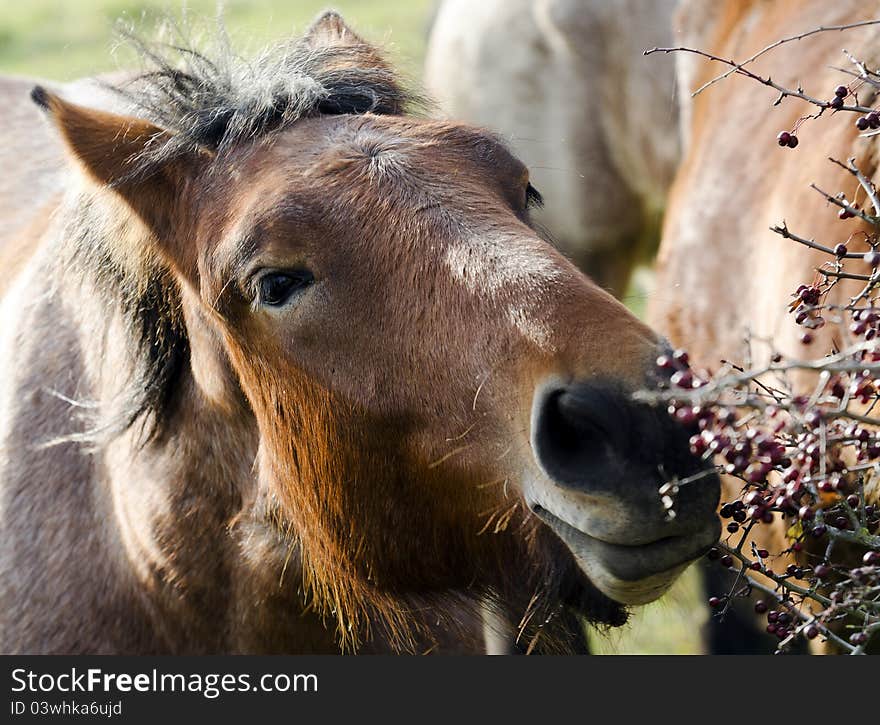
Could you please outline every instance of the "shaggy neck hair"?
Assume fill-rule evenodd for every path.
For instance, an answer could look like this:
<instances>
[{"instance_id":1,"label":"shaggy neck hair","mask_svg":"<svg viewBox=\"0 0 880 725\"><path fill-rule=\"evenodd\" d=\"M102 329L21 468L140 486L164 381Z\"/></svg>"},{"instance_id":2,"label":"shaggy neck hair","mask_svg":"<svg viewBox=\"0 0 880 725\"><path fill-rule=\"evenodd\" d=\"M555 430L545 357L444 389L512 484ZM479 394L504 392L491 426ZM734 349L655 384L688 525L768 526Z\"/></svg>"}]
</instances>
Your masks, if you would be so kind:
<instances>
[{"instance_id":1,"label":"shaggy neck hair","mask_svg":"<svg viewBox=\"0 0 880 725\"><path fill-rule=\"evenodd\" d=\"M328 13L318 19L303 38L274 46L249 60L235 54L222 30L217 34L213 55L196 49L186 42L151 42L129 31L120 32L142 61L143 71L119 84L107 85L129 112L171 132L131 161L131 172L122 180L149 174L155 166L203 150L219 158L241 144L252 143L293 126L298 120L315 116L366 113L400 115L421 101L406 89L378 50L351 32L334 13ZM118 435L139 423L144 443L157 438L168 425L177 388L190 362L189 342L181 311L181 296L177 281L163 262L147 252L130 255L116 247L130 222L108 218L113 215L100 200L83 194L75 200L65 226L66 261L94 284L107 303L121 312L133 346L134 373L129 387L117 404L84 437L94 441ZM180 41L186 40L179 25L169 29Z\"/></svg>"}]
</instances>

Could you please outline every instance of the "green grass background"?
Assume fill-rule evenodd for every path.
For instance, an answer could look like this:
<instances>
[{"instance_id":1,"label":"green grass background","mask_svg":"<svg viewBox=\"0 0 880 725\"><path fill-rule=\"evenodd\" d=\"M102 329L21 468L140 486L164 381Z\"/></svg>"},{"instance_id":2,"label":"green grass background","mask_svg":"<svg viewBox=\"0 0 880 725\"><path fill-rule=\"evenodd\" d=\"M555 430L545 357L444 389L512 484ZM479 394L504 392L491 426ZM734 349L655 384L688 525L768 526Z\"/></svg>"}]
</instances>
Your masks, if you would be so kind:
<instances>
[{"instance_id":1,"label":"green grass background","mask_svg":"<svg viewBox=\"0 0 880 725\"><path fill-rule=\"evenodd\" d=\"M125 55L114 51L113 26L120 17L148 27L164 14L179 15L184 4L151 0L0 0L0 72L61 80L113 70L125 64ZM400 68L410 77L419 79L433 0L241 0L228 0L224 6L224 21L238 49L255 50L269 42L300 33L317 14L328 7L339 10L354 29L366 37L383 45ZM699 630L707 615L700 603L694 570L690 570L664 599L637 610L626 627L593 636L593 646L599 653L694 653L699 651ZM214 18L218 6L214 0L192 0L184 5L192 18ZM644 297L636 288L626 300L637 313L642 312Z\"/></svg>"},{"instance_id":2,"label":"green grass background","mask_svg":"<svg viewBox=\"0 0 880 725\"><path fill-rule=\"evenodd\" d=\"M218 5L215 0L191 0L185 3L162 0L1 0L0 5L0 72L43 76L51 79L64 80L117 68L108 51L113 46L112 31L114 22L121 18L148 24L165 14L179 15L183 7L194 18L216 17ZM423 52L433 0L247 0L226 0L222 7L225 23L239 46L260 48L267 42L300 33L321 11L331 7L341 12L349 23L365 36L380 42L389 49L393 58L408 72L417 72Z\"/></svg>"}]
</instances>

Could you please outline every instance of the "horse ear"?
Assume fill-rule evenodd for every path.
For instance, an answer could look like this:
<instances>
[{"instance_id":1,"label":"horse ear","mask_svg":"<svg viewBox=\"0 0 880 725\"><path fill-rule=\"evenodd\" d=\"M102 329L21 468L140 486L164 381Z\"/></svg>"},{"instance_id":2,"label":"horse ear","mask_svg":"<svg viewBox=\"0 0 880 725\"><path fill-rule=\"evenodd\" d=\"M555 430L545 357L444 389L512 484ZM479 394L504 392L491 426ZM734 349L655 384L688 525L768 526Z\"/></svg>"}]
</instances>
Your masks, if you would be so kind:
<instances>
[{"instance_id":1,"label":"horse ear","mask_svg":"<svg viewBox=\"0 0 880 725\"><path fill-rule=\"evenodd\" d=\"M333 11L326 11L315 20L306 32L303 40L308 46L316 49L342 45L364 45L365 41L350 28L339 14Z\"/></svg>"},{"instance_id":2,"label":"horse ear","mask_svg":"<svg viewBox=\"0 0 880 725\"><path fill-rule=\"evenodd\" d=\"M178 237L180 222L187 217L181 207L183 192L201 164L201 160L189 158L185 155L159 162L145 161L145 152L169 141L174 135L146 121L84 107L68 102L38 86L31 93L32 100L45 111L60 133L70 154L94 181L115 191L150 229L162 245L169 246ZM174 250L168 248L163 250L175 258Z\"/></svg>"},{"instance_id":3,"label":"horse ear","mask_svg":"<svg viewBox=\"0 0 880 725\"><path fill-rule=\"evenodd\" d=\"M306 62L310 75L321 83L327 92L327 96L319 105L320 113L329 114L372 113L391 115L400 115L411 98L400 83L393 69L388 63L379 48L363 39L350 29L339 14L331 11L323 14L314 22L301 41L308 52Z\"/></svg>"}]
</instances>

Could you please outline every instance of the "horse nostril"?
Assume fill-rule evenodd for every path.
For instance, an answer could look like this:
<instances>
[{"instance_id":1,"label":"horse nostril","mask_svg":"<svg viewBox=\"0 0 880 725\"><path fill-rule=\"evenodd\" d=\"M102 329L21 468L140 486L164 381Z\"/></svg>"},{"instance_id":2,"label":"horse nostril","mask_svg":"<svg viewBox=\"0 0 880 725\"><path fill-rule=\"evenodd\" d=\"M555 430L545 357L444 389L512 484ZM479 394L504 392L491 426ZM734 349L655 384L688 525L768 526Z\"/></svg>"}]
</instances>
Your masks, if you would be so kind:
<instances>
[{"instance_id":1,"label":"horse nostril","mask_svg":"<svg viewBox=\"0 0 880 725\"><path fill-rule=\"evenodd\" d=\"M533 405L532 426L532 443L536 459L548 476L560 483L583 484L585 474L595 469L598 463L624 444L627 423L625 410L610 392L600 388L580 385L537 392Z\"/></svg>"}]
</instances>

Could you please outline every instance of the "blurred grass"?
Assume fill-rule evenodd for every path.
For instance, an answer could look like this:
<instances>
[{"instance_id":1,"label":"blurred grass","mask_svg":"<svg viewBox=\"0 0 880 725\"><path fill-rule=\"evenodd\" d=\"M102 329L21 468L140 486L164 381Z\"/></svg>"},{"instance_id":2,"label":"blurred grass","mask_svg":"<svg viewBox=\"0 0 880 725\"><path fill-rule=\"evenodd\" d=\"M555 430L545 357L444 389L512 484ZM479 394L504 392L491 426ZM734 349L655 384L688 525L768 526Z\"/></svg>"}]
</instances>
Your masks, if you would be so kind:
<instances>
[{"instance_id":1,"label":"blurred grass","mask_svg":"<svg viewBox=\"0 0 880 725\"><path fill-rule=\"evenodd\" d=\"M163 14L179 15L184 6L191 17L212 19L217 12L215 0L191 0L186 4L155 0L0 0L0 72L64 80L117 69L126 62L124 56L114 57L113 24L122 17L148 30ZM387 49L395 63L412 78L419 79L433 0L227 0L224 6L224 21L236 47L243 52L253 51L270 42L299 34L319 12L330 6L339 11L356 31ZM689 570L662 601L635 610L629 624L624 628L592 635L592 643L598 654L645 653L694 653L699 651L699 630L707 611L699 602L699 589L694 570ZM637 276L625 300L637 315L643 315L646 292L645 276Z\"/></svg>"},{"instance_id":2,"label":"blurred grass","mask_svg":"<svg viewBox=\"0 0 880 725\"><path fill-rule=\"evenodd\" d=\"M605 631L590 631L590 642L593 653L601 655L650 654L699 654L701 650L701 629L708 617L708 608L701 603L699 593L701 589L696 567L691 567L681 577L667 594L659 600L650 604L633 610L628 623L622 627Z\"/></svg>"},{"instance_id":3,"label":"blurred grass","mask_svg":"<svg viewBox=\"0 0 880 725\"><path fill-rule=\"evenodd\" d=\"M185 3L161 0L0 0L0 72L64 80L116 69L118 65L111 56L114 22L122 17L148 29L163 15L179 16L183 7L193 18L214 18L218 7L215 0L191 0ZM389 48L392 59L406 72L417 77L423 54L432 0L227 0L224 4L225 23L237 47L245 51L258 49L269 42L297 35L323 10L332 7L341 12L349 24L364 36Z\"/></svg>"}]
</instances>

